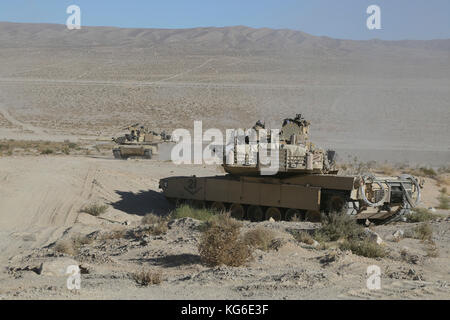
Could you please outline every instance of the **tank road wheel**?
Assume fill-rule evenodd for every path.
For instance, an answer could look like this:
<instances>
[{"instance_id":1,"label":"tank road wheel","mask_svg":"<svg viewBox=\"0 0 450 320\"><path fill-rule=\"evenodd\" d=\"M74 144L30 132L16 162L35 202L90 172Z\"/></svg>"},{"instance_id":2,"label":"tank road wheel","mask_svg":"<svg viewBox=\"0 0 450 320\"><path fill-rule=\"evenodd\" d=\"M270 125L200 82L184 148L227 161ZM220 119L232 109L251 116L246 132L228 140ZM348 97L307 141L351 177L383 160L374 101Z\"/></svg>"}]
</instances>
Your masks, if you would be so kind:
<instances>
[{"instance_id":1,"label":"tank road wheel","mask_svg":"<svg viewBox=\"0 0 450 320\"><path fill-rule=\"evenodd\" d=\"M291 208L287 210L285 214L285 220L288 221L303 221L305 220L305 216L304 215L300 210Z\"/></svg>"},{"instance_id":2,"label":"tank road wheel","mask_svg":"<svg viewBox=\"0 0 450 320\"><path fill-rule=\"evenodd\" d=\"M152 159L152 151L151 149L147 149L145 150L144 151L144 158L147 159Z\"/></svg>"},{"instance_id":3,"label":"tank road wheel","mask_svg":"<svg viewBox=\"0 0 450 320\"><path fill-rule=\"evenodd\" d=\"M255 222L260 221L262 221L264 218L264 213L260 206L259 206L252 205L248 207L247 212L247 216L250 220Z\"/></svg>"},{"instance_id":4,"label":"tank road wheel","mask_svg":"<svg viewBox=\"0 0 450 320\"><path fill-rule=\"evenodd\" d=\"M266 220L270 220L268 219L272 218L276 221L280 221L281 219L281 213L280 209L279 209L275 207L269 207L266 211L265 216Z\"/></svg>"},{"instance_id":5,"label":"tank road wheel","mask_svg":"<svg viewBox=\"0 0 450 320\"><path fill-rule=\"evenodd\" d=\"M218 213L222 213L226 211L226 207L224 203L222 202L213 202L211 206L211 210L216 211Z\"/></svg>"},{"instance_id":6,"label":"tank road wheel","mask_svg":"<svg viewBox=\"0 0 450 320\"><path fill-rule=\"evenodd\" d=\"M232 217L238 220L240 220L244 219L245 213L244 207L240 204L235 203L231 205L230 209L230 213Z\"/></svg>"}]
</instances>

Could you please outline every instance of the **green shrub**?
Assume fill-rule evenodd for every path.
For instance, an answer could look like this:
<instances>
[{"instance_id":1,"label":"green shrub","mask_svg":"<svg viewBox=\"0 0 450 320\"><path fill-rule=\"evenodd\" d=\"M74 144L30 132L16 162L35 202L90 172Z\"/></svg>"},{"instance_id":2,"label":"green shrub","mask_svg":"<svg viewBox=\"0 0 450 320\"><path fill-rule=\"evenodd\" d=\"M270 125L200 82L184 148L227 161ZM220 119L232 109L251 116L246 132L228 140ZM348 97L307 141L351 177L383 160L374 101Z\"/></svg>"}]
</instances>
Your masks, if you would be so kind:
<instances>
[{"instance_id":1,"label":"green shrub","mask_svg":"<svg viewBox=\"0 0 450 320\"><path fill-rule=\"evenodd\" d=\"M41 154L46 155L52 154L55 152L51 149L47 148L46 150L45 148L42 152L41 150Z\"/></svg>"},{"instance_id":2,"label":"green shrub","mask_svg":"<svg viewBox=\"0 0 450 320\"><path fill-rule=\"evenodd\" d=\"M384 248L376 243L371 242L367 240L347 240L343 242L339 246L341 250L349 250L354 254L370 258L380 258L386 256L386 252Z\"/></svg>"},{"instance_id":3,"label":"green shrub","mask_svg":"<svg viewBox=\"0 0 450 320\"><path fill-rule=\"evenodd\" d=\"M207 209L200 209L194 208L188 205L182 205L178 207L170 214L170 219L178 219L188 217L198 220L203 221L208 221L216 214L212 211Z\"/></svg>"},{"instance_id":4,"label":"green shrub","mask_svg":"<svg viewBox=\"0 0 450 320\"><path fill-rule=\"evenodd\" d=\"M424 208L414 208L411 213L407 216L408 221L411 222L422 222L431 220L435 217L433 215L428 209Z\"/></svg>"},{"instance_id":5,"label":"green shrub","mask_svg":"<svg viewBox=\"0 0 450 320\"><path fill-rule=\"evenodd\" d=\"M322 227L315 232L314 237L317 241L321 242L328 241L336 241L340 239L354 239L359 237L363 234L364 230L362 226L358 225L356 219L344 213L334 213L336 214L322 215Z\"/></svg>"}]
</instances>

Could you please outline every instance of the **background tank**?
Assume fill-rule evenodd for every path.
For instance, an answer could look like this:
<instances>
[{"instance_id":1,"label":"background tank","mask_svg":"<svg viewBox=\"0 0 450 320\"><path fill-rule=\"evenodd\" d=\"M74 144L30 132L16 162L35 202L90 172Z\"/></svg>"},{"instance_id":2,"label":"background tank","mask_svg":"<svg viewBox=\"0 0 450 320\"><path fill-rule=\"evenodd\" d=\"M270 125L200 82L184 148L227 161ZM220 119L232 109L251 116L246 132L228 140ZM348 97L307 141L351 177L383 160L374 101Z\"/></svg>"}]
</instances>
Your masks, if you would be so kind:
<instances>
[{"instance_id":1,"label":"background tank","mask_svg":"<svg viewBox=\"0 0 450 320\"><path fill-rule=\"evenodd\" d=\"M165 134L165 131L159 134L144 127L138 124L135 124L125 128L130 132L116 138L112 138L113 141L119 145L119 146L113 149L113 154L116 159L126 159L130 157L136 157L150 159L156 154L158 153L158 144L170 140L170 136Z\"/></svg>"},{"instance_id":2,"label":"background tank","mask_svg":"<svg viewBox=\"0 0 450 320\"><path fill-rule=\"evenodd\" d=\"M279 135L279 144L272 143L268 138L268 156L272 155L272 165L277 167L277 176L284 176L300 174L333 174L337 173L335 166L335 152L331 150L326 151L314 145L309 139L309 133L310 123L301 116L301 114L297 114L295 118L290 118L284 119ZM236 137L233 144L224 148L224 156L223 167L226 172L234 175L243 176L251 176L260 175L263 169L268 167L262 163L259 151L260 143L260 130L265 129L264 122L258 121L253 128L258 136L252 140L246 135L244 144ZM254 144L249 141L256 141ZM271 133L268 129L267 134Z\"/></svg>"}]
</instances>

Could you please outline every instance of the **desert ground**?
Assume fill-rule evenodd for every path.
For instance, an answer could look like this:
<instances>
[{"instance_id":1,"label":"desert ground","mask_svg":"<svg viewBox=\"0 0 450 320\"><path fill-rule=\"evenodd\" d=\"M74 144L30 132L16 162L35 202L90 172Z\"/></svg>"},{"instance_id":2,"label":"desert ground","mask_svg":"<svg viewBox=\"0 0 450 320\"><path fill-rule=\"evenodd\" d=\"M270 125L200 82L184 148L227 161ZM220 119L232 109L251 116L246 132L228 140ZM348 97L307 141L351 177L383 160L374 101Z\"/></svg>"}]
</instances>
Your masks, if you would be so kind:
<instances>
[{"instance_id":1,"label":"desert ground","mask_svg":"<svg viewBox=\"0 0 450 320\"><path fill-rule=\"evenodd\" d=\"M450 210L439 208L443 187L449 189L450 129L450 40L414 41L351 41L312 36L298 31L240 27L173 30L151 29L86 28L72 32L59 25L0 23L0 299L359 299L450 299ZM202 120L204 129L250 127L260 118L271 128L279 127L283 118L291 117L300 112L312 123L311 138L317 145L338 150L341 163L365 164L364 169L396 174L411 170L425 180L421 208L432 208L434 218L426 223L433 231L427 241L410 237L393 237L397 230L411 235L422 222L400 222L369 227L383 239L381 246L387 253L383 258L367 258L335 246L319 247L299 241L294 235L320 228L319 222L243 222L242 234L261 226L273 232L273 245L267 250L255 249L250 260L240 267L219 266L211 268L201 261L198 250L203 222L192 218L168 219L166 231L156 235L147 233L143 219L148 213L167 218L175 209L161 194L157 184L161 178L180 175L223 175L221 167L204 165L176 165L165 159L115 161L112 156L111 136L123 133L123 127L140 121L156 131L192 128L194 120ZM80 265L81 273L81 290L67 290L67 276L59 273L58 268L70 264ZM369 265L378 265L382 270L380 291L366 289L367 269ZM140 285L134 276L143 270L159 274L159 283L146 286ZM88 214L82 210L95 203L106 207L100 215ZM62 244L71 242L80 239L76 250L61 249Z\"/></svg>"},{"instance_id":2,"label":"desert ground","mask_svg":"<svg viewBox=\"0 0 450 320\"><path fill-rule=\"evenodd\" d=\"M397 242L392 236L396 230L413 230L419 223L400 222L371 227L383 240L382 246L390 252L383 258L367 258L334 248L322 249L295 240L291 230L303 231L318 228L320 224L311 222L244 222L243 232L262 226L274 232L277 246L267 251L257 249L248 263L240 267L207 267L200 259L198 251L200 221L188 218L170 220L166 233L158 235L144 234L142 219L148 213L166 216L173 208L158 191L158 180L166 176L195 174L199 176L220 174L221 168L202 166L176 166L168 161L148 160L115 160L110 156L86 156L47 155L43 156L13 156L0 159L0 172L2 200L0 204L1 217L0 224L1 250L0 297L19 299L185 299L446 299L450 298L449 276L450 243L449 239L450 219L448 210L438 210L439 218L430 223L438 256L431 256L424 241L406 237ZM55 263L76 263L82 270L80 290L71 291L66 288L67 277L46 266ZM371 291L366 288L366 270L369 265L379 265L382 271L382 290ZM83 244L77 252L60 252L56 246L58 242L84 236L96 239ZM132 275L143 270L158 272L163 280L160 284L141 286L134 279ZM438 189L434 179L426 179L427 190L424 194L423 206L437 206ZM107 211L98 217L79 211L91 203L107 204ZM134 235L130 237L113 235L126 233ZM406 250L409 258L401 258Z\"/></svg>"}]
</instances>

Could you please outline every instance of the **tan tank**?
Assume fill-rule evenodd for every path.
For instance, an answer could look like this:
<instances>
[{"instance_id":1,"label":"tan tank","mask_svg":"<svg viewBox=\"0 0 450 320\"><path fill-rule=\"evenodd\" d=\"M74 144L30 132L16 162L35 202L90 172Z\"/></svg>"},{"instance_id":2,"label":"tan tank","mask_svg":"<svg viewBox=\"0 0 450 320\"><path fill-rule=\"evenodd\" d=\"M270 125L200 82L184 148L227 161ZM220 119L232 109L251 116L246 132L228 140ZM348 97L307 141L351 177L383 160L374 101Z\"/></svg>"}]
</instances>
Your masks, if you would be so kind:
<instances>
[{"instance_id":1,"label":"tan tank","mask_svg":"<svg viewBox=\"0 0 450 320\"><path fill-rule=\"evenodd\" d=\"M245 143L239 143L238 139L224 148L224 169L228 174L220 176L204 177L172 177L161 179L159 185L165 197L175 203L186 202L192 205L210 207L218 211L228 211L236 218L257 221L271 218L275 220L290 220L295 216L301 220L306 219L317 220L321 212L345 212L358 218L385 222L397 219L417 205L420 200L420 186L417 179L408 175L397 177L376 177L372 175L348 176L339 175L335 167L335 152L330 150L326 151L317 147L309 141L309 122L298 115L292 119L285 119L279 134L277 173L270 175L262 175L266 166L261 163L260 154L261 141L257 139L256 152L246 136ZM265 126L260 122L253 128L257 131Z\"/></svg>"},{"instance_id":2,"label":"tan tank","mask_svg":"<svg viewBox=\"0 0 450 320\"><path fill-rule=\"evenodd\" d=\"M149 130L143 126L135 124L126 128L129 132L122 136L116 138L112 138L113 141L119 145L119 146L113 149L113 154L116 159L139 158L151 159L153 155L158 154L158 145L163 142L170 140L170 137L163 132L160 134Z\"/></svg>"}]
</instances>

